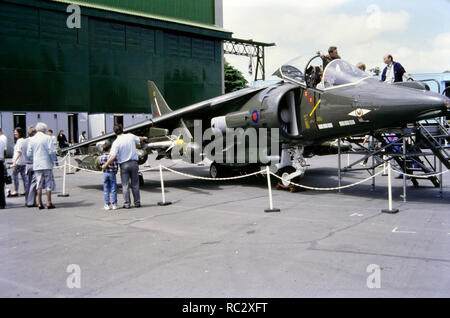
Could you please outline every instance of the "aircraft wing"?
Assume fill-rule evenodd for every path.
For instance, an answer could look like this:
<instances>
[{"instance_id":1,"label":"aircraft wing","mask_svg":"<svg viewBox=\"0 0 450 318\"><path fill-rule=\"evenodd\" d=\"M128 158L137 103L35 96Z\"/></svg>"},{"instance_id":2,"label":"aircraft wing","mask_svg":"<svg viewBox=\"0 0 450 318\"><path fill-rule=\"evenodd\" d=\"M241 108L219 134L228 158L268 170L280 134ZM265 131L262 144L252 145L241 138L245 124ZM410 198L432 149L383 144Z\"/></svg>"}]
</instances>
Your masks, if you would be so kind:
<instances>
[{"instance_id":1,"label":"aircraft wing","mask_svg":"<svg viewBox=\"0 0 450 318\"><path fill-rule=\"evenodd\" d=\"M149 81L150 102L153 116L153 118L124 128L124 132L142 136L152 135L152 131L159 138L165 135L177 128L181 127L185 127L183 120L198 119L200 120L214 117L218 110L230 112L240 107L258 92L268 87L264 86L252 88L247 88L223 95L172 111L165 102L161 94L154 83ZM76 144L61 150L65 152L87 146L109 139L115 139L115 133L109 133L93 138L81 143Z\"/></svg>"},{"instance_id":2,"label":"aircraft wing","mask_svg":"<svg viewBox=\"0 0 450 318\"><path fill-rule=\"evenodd\" d=\"M116 135L112 132L110 133L109 133L92 138L84 142L75 144L69 147L60 150L63 152L66 152L70 150L78 149L79 148L88 146L103 141L116 138ZM137 124L124 128L124 132L135 132L143 129L147 129L151 126L152 122L152 120L147 120L145 121Z\"/></svg>"}]
</instances>

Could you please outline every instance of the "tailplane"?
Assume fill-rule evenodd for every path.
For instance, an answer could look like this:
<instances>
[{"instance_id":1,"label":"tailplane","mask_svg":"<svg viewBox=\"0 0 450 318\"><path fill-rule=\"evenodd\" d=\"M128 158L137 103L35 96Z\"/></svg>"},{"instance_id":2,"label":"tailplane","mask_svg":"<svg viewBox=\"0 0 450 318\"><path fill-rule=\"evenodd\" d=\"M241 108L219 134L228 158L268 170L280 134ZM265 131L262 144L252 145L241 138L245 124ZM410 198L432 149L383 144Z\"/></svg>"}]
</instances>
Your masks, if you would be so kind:
<instances>
[{"instance_id":1,"label":"tailplane","mask_svg":"<svg viewBox=\"0 0 450 318\"><path fill-rule=\"evenodd\" d=\"M156 85L153 81L148 81L148 86L150 101L151 113L152 111L153 118L156 118L161 116L165 114L171 113L172 111L166 102Z\"/></svg>"}]
</instances>

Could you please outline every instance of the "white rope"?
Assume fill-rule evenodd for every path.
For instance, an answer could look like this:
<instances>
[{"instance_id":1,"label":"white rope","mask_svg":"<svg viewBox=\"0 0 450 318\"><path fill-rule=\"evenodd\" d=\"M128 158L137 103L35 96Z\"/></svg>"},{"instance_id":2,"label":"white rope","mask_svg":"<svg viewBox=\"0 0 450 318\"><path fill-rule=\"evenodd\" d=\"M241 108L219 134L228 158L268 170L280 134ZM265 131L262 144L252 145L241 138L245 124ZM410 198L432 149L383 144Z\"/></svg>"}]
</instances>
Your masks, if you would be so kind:
<instances>
[{"instance_id":1,"label":"white rope","mask_svg":"<svg viewBox=\"0 0 450 318\"><path fill-rule=\"evenodd\" d=\"M216 181L220 181L235 180L244 178L264 173L263 171L259 171L248 174L232 177L222 178L218 178L202 177L177 171L167 167L163 166L161 167L173 173L192 178L201 180Z\"/></svg>"},{"instance_id":2,"label":"white rope","mask_svg":"<svg viewBox=\"0 0 450 318\"><path fill-rule=\"evenodd\" d=\"M265 171L262 170L247 174L233 177L219 178L203 177L178 171L165 166L160 166L164 169L175 174L191 178L200 180L213 181L223 181L236 180L245 178L261 174L265 174ZM325 191L330 191L348 188L352 187L365 182L383 173L385 171L381 170L373 175L369 177L354 183L347 185L339 187L332 187L324 188L314 187L298 184L293 182L289 180L286 180L272 172L271 173L273 176L284 182L288 182L293 185L298 187L303 188L310 190ZM101 174L103 172L78 167L71 165L66 165L76 169L97 174ZM138 172L156 171L160 168L150 168L148 169L141 170ZM57 167L54 169L60 169L65 166ZM397 170L391 169L395 171Z\"/></svg>"},{"instance_id":3,"label":"white rope","mask_svg":"<svg viewBox=\"0 0 450 318\"><path fill-rule=\"evenodd\" d=\"M447 170L442 172L431 174L424 174L418 175L408 174L402 171L399 171L393 168L390 168L394 171L400 174L404 175L408 177L417 178L426 178L433 177L437 176L442 175L449 172L450 170Z\"/></svg>"},{"instance_id":4,"label":"white rope","mask_svg":"<svg viewBox=\"0 0 450 318\"><path fill-rule=\"evenodd\" d=\"M68 167L71 167L75 169L84 171L93 173L97 174L101 174L103 173L102 171L98 171L89 169L81 168L73 165L67 164Z\"/></svg>"},{"instance_id":5,"label":"white rope","mask_svg":"<svg viewBox=\"0 0 450 318\"><path fill-rule=\"evenodd\" d=\"M71 167L75 169L98 174L102 173L102 171L100 171L89 169L83 168L69 164L67 164L67 167ZM138 172L139 172L158 171L160 169L158 168L146 168L148 169L139 170ZM63 169L64 167L64 165L60 165L62 166L55 167L52 169Z\"/></svg>"},{"instance_id":6,"label":"white rope","mask_svg":"<svg viewBox=\"0 0 450 318\"><path fill-rule=\"evenodd\" d=\"M155 171L159 171L159 167L155 168L149 168L141 170L138 171L140 172L144 172Z\"/></svg>"},{"instance_id":7,"label":"white rope","mask_svg":"<svg viewBox=\"0 0 450 318\"><path fill-rule=\"evenodd\" d=\"M184 173L162 166L165 169L176 174L192 178L203 180L214 181L214 180L219 181L234 180L248 177L253 176L259 174L264 174L264 171L259 171L249 174L234 177L224 178L210 178L197 176L190 174ZM352 184L347 185L339 187L325 188L321 188L313 187L297 184L293 182L289 181L293 185L311 190L328 191L343 189L358 185L371 179L383 173L383 169L377 173L363 180L361 180ZM275 176L275 177L283 181L288 181L277 175L272 172L270 173Z\"/></svg>"},{"instance_id":8,"label":"white rope","mask_svg":"<svg viewBox=\"0 0 450 318\"><path fill-rule=\"evenodd\" d=\"M338 187L321 188L302 185L295 183L289 180L286 180L279 176L271 172L271 174L282 181L286 182L290 182L292 185L310 190L325 191L330 191L348 188L352 187L365 182L383 173L384 171L382 170L377 173L365 179L359 181L352 184L347 185Z\"/></svg>"}]
</instances>

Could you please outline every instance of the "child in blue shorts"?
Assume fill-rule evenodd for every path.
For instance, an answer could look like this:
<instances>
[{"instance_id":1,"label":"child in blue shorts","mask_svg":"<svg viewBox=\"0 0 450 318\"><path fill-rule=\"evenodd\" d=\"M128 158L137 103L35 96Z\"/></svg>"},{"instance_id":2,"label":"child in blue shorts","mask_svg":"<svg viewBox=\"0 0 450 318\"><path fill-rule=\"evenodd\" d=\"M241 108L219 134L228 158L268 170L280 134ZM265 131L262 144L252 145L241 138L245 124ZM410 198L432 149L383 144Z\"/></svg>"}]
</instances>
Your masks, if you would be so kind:
<instances>
[{"instance_id":1,"label":"child in blue shorts","mask_svg":"<svg viewBox=\"0 0 450 318\"><path fill-rule=\"evenodd\" d=\"M104 201L105 204L104 207L105 210L114 210L118 209L117 200L117 185L116 176L118 169L118 164L115 159L106 169L103 173L103 179ZM98 166L102 167L101 166L107 162L110 157L110 150L112 146L110 142L106 142L103 146L104 153L98 160Z\"/></svg>"}]
</instances>

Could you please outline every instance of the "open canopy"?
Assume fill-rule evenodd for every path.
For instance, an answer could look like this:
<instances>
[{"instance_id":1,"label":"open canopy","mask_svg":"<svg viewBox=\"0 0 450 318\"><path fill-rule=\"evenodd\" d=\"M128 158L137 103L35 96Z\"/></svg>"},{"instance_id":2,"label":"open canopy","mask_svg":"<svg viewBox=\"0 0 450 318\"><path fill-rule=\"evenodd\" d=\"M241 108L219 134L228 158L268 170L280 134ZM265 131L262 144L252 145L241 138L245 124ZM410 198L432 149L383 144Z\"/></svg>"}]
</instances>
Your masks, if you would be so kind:
<instances>
[{"instance_id":1,"label":"open canopy","mask_svg":"<svg viewBox=\"0 0 450 318\"><path fill-rule=\"evenodd\" d=\"M355 83L363 79L371 77L371 75L361 70L347 61L340 59L332 60L327 66L323 72L322 60L319 56L311 57L300 56L281 66L274 74L275 75L281 78L285 78L298 83L305 84L305 72L307 80L311 78L311 76L316 76L317 89L325 89L342 85ZM309 82L307 86L312 86Z\"/></svg>"},{"instance_id":2,"label":"open canopy","mask_svg":"<svg viewBox=\"0 0 450 318\"><path fill-rule=\"evenodd\" d=\"M323 83L325 88L347 84L355 83L361 80L366 78L371 77L371 75L361 70L355 66L344 60L340 59L336 59L329 63L326 68L323 74Z\"/></svg>"}]
</instances>

